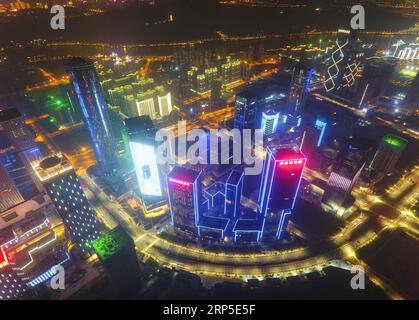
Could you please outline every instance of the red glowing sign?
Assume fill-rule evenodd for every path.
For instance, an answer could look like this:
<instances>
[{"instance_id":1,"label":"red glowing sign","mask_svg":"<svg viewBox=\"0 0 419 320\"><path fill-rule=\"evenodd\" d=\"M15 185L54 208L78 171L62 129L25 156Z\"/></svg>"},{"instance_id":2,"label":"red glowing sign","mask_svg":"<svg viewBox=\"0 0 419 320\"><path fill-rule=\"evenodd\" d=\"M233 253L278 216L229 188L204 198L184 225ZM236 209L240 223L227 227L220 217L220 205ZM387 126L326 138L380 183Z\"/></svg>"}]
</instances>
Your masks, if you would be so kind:
<instances>
[{"instance_id":1,"label":"red glowing sign","mask_svg":"<svg viewBox=\"0 0 419 320\"><path fill-rule=\"evenodd\" d=\"M2 268L9 264L8 258L5 251L4 252L3 248L0 248L0 268Z\"/></svg>"},{"instance_id":2,"label":"red glowing sign","mask_svg":"<svg viewBox=\"0 0 419 320\"><path fill-rule=\"evenodd\" d=\"M279 161L279 165L281 166L298 165L302 165L304 163L305 159L292 159L290 160L283 160Z\"/></svg>"},{"instance_id":3,"label":"red glowing sign","mask_svg":"<svg viewBox=\"0 0 419 320\"><path fill-rule=\"evenodd\" d=\"M169 178L169 181L174 183L177 184L185 186L190 186L190 183L185 181L173 178Z\"/></svg>"}]
</instances>

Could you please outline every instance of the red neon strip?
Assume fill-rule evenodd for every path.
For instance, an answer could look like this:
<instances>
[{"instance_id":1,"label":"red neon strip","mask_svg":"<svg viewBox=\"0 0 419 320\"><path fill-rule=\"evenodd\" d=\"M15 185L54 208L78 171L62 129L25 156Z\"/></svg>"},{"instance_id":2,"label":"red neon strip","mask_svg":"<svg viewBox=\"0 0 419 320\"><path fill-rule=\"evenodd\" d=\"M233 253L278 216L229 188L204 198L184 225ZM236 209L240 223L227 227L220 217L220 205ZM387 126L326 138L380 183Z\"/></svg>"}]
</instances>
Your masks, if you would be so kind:
<instances>
[{"instance_id":1,"label":"red neon strip","mask_svg":"<svg viewBox=\"0 0 419 320\"><path fill-rule=\"evenodd\" d=\"M170 181L174 183L186 186L190 186L190 183L188 182L173 178L169 178L169 182Z\"/></svg>"},{"instance_id":2,"label":"red neon strip","mask_svg":"<svg viewBox=\"0 0 419 320\"><path fill-rule=\"evenodd\" d=\"M284 165L294 165L298 164L302 165L305 160L306 159L291 159L289 160L281 160L279 163L279 165L283 166Z\"/></svg>"}]
</instances>

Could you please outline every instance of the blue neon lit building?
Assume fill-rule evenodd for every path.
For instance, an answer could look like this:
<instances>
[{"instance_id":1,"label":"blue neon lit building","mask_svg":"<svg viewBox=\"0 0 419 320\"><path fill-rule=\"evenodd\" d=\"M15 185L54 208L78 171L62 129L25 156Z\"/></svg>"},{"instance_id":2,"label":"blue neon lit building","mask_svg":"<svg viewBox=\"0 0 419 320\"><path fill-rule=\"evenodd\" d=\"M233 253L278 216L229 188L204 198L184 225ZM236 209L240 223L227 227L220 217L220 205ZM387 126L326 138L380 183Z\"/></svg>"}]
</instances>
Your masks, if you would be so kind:
<instances>
[{"instance_id":1,"label":"blue neon lit building","mask_svg":"<svg viewBox=\"0 0 419 320\"><path fill-rule=\"evenodd\" d=\"M234 218L238 218L240 213L240 203L243 187L244 173L239 171L233 170L230 174L226 182L225 187L225 200L224 215L230 219Z\"/></svg>"},{"instance_id":2,"label":"blue neon lit building","mask_svg":"<svg viewBox=\"0 0 419 320\"><path fill-rule=\"evenodd\" d=\"M107 174L111 173L115 167L117 159L109 116L107 108L101 89L96 71L94 67L93 61L76 57L68 60L65 65L67 71L70 75L72 86L82 112L82 117L87 127L94 148L95 156L102 173Z\"/></svg>"},{"instance_id":3,"label":"blue neon lit building","mask_svg":"<svg viewBox=\"0 0 419 320\"><path fill-rule=\"evenodd\" d=\"M167 176L167 186L168 196L173 225L175 232L192 235L196 235L198 231L198 223L202 215L202 204L203 202L202 191L201 172L196 171L184 167L176 166L172 170Z\"/></svg>"},{"instance_id":4,"label":"blue neon lit building","mask_svg":"<svg viewBox=\"0 0 419 320\"><path fill-rule=\"evenodd\" d=\"M303 172L306 161L306 158L296 145L285 145L277 147L267 147L263 169L258 204L261 217L263 219L261 237L261 241L272 241L281 237L281 233L286 227L289 217L294 206Z\"/></svg>"},{"instance_id":5,"label":"blue neon lit building","mask_svg":"<svg viewBox=\"0 0 419 320\"><path fill-rule=\"evenodd\" d=\"M261 128L262 131L264 136L269 136L276 132L278 124L279 118L279 112L272 110L268 110L262 113Z\"/></svg>"},{"instance_id":6,"label":"blue neon lit building","mask_svg":"<svg viewBox=\"0 0 419 320\"><path fill-rule=\"evenodd\" d=\"M319 119L317 119L315 123L315 128L320 131L318 139L315 146L320 147L324 139L324 136L327 124L326 121Z\"/></svg>"},{"instance_id":7,"label":"blue neon lit building","mask_svg":"<svg viewBox=\"0 0 419 320\"><path fill-rule=\"evenodd\" d=\"M303 114L307 98L309 91L309 87L310 83L313 73L313 69L303 64L299 64L294 67L292 73L291 87L288 99L288 107L289 119L296 119L294 125L299 126L301 123L301 118Z\"/></svg>"}]
</instances>

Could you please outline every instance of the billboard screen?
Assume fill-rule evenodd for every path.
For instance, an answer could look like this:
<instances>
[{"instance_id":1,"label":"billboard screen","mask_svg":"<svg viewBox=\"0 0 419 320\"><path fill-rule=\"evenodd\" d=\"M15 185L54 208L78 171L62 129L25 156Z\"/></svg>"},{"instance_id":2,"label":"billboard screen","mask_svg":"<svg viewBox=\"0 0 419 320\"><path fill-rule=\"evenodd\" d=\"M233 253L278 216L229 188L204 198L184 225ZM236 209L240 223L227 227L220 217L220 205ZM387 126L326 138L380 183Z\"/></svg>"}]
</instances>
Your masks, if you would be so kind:
<instances>
[{"instance_id":1,"label":"billboard screen","mask_svg":"<svg viewBox=\"0 0 419 320\"><path fill-rule=\"evenodd\" d=\"M161 182L159 172L154 146L148 145L143 143L130 141L130 146L135 168L140 190L143 196L163 196Z\"/></svg>"}]
</instances>

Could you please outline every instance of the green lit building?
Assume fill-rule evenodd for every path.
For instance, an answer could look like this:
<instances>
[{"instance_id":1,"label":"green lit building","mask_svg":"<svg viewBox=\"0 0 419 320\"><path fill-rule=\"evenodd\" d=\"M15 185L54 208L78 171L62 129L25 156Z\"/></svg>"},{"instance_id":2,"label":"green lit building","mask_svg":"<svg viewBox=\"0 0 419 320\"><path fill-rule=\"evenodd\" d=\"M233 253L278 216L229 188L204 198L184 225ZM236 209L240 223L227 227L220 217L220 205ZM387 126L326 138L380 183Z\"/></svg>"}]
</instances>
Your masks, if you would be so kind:
<instances>
[{"instance_id":1,"label":"green lit building","mask_svg":"<svg viewBox=\"0 0 419 320\"><path fill-rule=\"evenodd\" d=\"M383 137L377 150L367 170L370 178L378 179L389 173L395 169L396 164L400 157L408 142L404 139L398 136L392 134L388 134Z\"/></svg>"},{"instance_id":2,"label":"green lit building","mask_svg":"<svg viewBox=\"0 0 419 320\"><path fill-rule=\"evenodd\" d=\"M141 275L141 271L135 248L135 245L133 240L121 226L118 226L97 239L93 243L93 248L102 264L109 278L112 288L115 292L115 294L122 294L134 289L139 282Z\"/></svg>"}]
</instances>

